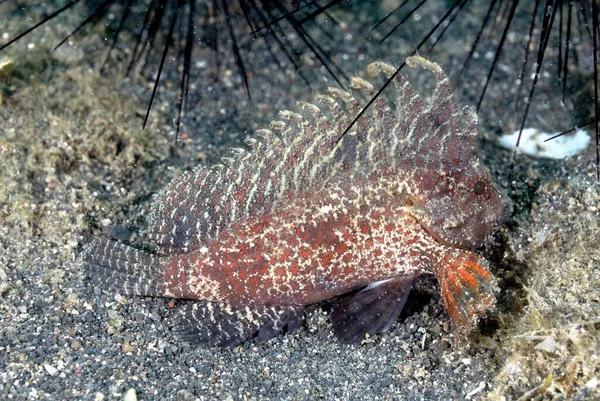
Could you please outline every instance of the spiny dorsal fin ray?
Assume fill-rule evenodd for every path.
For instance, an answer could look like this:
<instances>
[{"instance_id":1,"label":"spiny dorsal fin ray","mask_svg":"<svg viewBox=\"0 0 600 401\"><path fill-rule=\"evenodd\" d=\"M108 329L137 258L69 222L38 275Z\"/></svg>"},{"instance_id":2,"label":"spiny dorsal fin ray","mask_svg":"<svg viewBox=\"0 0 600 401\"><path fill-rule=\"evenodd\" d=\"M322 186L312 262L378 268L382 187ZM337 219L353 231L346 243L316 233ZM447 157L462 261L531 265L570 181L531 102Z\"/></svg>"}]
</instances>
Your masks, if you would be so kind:
<instances>
[{"instance_id":1,"label":"spiny dorsal fin ray","mask_svg":"<svg viewBox=\"0 0 600 401\"><path fill-rule=\"evenodd\" d=\"M407 59L408 66L426 68L433 72L437 80L437 84L426 111L420 116L420 122L428 123L432 131L428 137L421 141L423 149L427 148L430 152L422 152L436 162L435 165L444 165L449 162L454 163L454 167L471 164L477 131L477 116L471 108L464 108L463 113L467 118L467 123L463 124L461 115L457 110L448 78L439 65L418 56Z\"/></svg>"},{"instance_id":2,"label":"spiny dorsal fin ray","mask_svg":"<svg viewBox=\"0 0 600 401\"><path fill-rule=\"evenodd\" d=\"M331 88L328 93L315 96L317 103L330 110L325 114L319 106L303 102L298 103L300 113L286 110L280 113L281 120L272 122L269 130L260 130L245 142L252 151L239 148L228 151L220 164L210 167L199 167L175 180L159 194L151 214L149 236L162 254L185 253L199 248L208 240L215 238L234 223L242 223L251 217L268 213L280 203L285 203L303 193L313 193L324 187L329 179L339 173L360 169L363 173L376 170L384 165L394 168L433 167L450 162L456 165L471 162L476 123L473 113L467 113L468 119L467 129L463 128L454 104L446 76L438 65L417 56L409 59L406 64L431 70L437 78L437 85L430 102L425 105L400 73L395 78L397 105L393 109L381 96L374 104L372 112L366 115L338 142L339 136L361 110L351 93ZM395 70L392 66L379 62L369 65L369 72L391 75ZM354 78L350 86L373 95L373 85L361 78Z\"/></svg>"}]
</instances>

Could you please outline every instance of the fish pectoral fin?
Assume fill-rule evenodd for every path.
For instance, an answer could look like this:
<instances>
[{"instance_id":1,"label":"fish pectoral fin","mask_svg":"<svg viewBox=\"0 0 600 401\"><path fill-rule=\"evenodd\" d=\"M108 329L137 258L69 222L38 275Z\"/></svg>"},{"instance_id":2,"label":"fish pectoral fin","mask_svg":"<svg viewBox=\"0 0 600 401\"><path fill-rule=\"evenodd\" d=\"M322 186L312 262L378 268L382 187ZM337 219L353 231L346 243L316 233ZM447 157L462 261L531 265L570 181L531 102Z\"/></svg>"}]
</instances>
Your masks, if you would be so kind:
<instances>
[{"instance_id":1,"label":"fish pectoral fin","mask_svg":"<svg viewBox=\"0 0 600 401\"><path fill-rule=\"evenodd\" d=\"M261 305L253 307L248 306L235 308L227 304L205 301L190 301L182 306L176 328L183 339L193 344L209 347L215 346L224 347L233 347L255 336L258 342L262 343L272 338L285 329L289 333L295 332L301 323L304 306L296 306Z\"/></svg>"},{"instance_id":2,"label":"fish pectoral fin","mask_svg":"<svg viewBox=\"0 0 600 401\"><path fill-rule=\"evenodd\" d=\"M465 251L455 250L445 254L444 258L439 261L435 271L440 287L443 300L449 315L452 320L455 330L456 339L460 341L474 331L480 319L486 316L487 311L494 308L496 301L494 293L499 290L495 279L488 269L488 264L485 259L475 254Z\"/></svg>"},{"instance_id":3,"label":"fish pectoral fin","mask_svg":"<svg viewBox=\"0 0 600 401\"><path fill-rule=\"evenodd\" d=\"M358 292L347 293L336 298L332 301L330 318L336 335L341 343L352 344L361 341L367 333L371 335L388 331L396 321L407 300L415 277L411 275L398 277L370 284Z\"/></svg>"}]
</instances>

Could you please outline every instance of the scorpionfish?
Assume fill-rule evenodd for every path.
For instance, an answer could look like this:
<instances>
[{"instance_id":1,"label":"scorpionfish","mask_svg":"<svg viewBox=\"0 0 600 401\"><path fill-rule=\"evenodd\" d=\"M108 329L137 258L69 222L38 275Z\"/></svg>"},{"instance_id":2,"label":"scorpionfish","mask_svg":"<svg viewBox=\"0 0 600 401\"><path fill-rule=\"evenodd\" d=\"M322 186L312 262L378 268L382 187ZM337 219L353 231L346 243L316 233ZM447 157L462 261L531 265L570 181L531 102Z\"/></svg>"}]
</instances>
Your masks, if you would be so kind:
<instances>
[{"instance_id":1,"label":"scorpionfish","mask_svg":"<svg viewBox=\"0 0 600 401\"><path fill-rule=\"evenodd\" d=\"M492 181L490 172L474 155L477 131L477 116L471 108L457 110L447 77L438 65L418 56L407 59L407 65L431 71L438 82L429 100L425 103L401 74L394 76L395 102L378 97L370 109L344 136L340 136L362 108L350 92L332 88L315 98L318 105L298 101L299 112L281 111L279 120L245 140L246 148L229 148L219 164L182 174L157 195L152 207L148 239L156 246L153 254L104 238L94 238L82 254L91 282L130 295L169 297L190 300L181 304L175 328L187 341L208 346L234 346L255 336L260 343L283 331L294 332L301 324L304 306L326 300L331 302L330 318L336 335L342 343L356 343L368 335L388 331L399 317L415 278L422 274L435 274L445 306L457 333L471 333L488 309L494 308L496 284L485 259L471 251L482 244L510 215L511 206ZM376 92L372 84L362 78L352 78L350 87L372 97ZM392 77L396 69L380 61L369 65L367 72Z\"/></svg>"}]
</instances>

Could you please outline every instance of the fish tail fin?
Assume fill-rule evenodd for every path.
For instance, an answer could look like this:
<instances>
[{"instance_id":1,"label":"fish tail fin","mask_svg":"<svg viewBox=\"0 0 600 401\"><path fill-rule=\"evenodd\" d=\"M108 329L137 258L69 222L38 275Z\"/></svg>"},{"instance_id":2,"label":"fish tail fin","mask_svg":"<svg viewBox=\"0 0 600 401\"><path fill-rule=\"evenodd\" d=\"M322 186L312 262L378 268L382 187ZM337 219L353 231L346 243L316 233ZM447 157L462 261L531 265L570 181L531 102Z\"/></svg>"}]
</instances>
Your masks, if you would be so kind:
<instances>
[{"instance_id":1,"label":"fish tail fin","mask_svg":"<svg viewBox=\"0 0 600 401\"><path fill-rule=\"evenodd\" d=\"M96 237L91 242L83 251L82 258L87 275L93 285L118 291L124 295L159 296L168 296L166 289L165 270L158 256L131 247L106 238Z\"/></svg>"},{"instance_id":2,"label":"fish tail fin","mask_svg":"<svg viewBox=\"0 0 600 401\"><path fill-rule=\"evenodd\" d=\"M458 337L464 337L475 329L480 319L485 317L487 311L494 308L496 301L494 293L499 290L495 278L488 269L487 261L478 255L464 251L454 251L444 257L436 270L436 274L440 287L443 300L449 315L453 322Z\"/></svg>"}]
</instances>

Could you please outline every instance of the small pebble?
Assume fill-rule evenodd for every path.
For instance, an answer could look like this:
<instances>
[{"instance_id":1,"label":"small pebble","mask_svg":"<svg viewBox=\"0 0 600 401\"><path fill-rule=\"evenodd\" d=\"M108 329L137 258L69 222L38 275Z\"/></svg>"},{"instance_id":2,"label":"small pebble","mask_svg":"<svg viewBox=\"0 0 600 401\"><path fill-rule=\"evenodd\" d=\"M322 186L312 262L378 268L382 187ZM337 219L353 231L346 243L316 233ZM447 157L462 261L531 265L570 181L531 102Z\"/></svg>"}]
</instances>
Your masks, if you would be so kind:
<instances>
[{"instance_id":1,"label":"small pebble","mask_svg":"<svg viewBox=\"0 0 600 401\"><path fill-rule=\"evenodd\" d=\"M123 344L123 351L126 353L133 353L134 351L134 349L132 345L127 341L126 340Z\"/></svg>"},{"instance_id":2,"label":"small pebble","mask_svg":"<svg viewBox=\"0 0 600 401\"><path fill-rule=\"evenodd\" d=\"M135 389L134 388L130 388L126 393L123 400L126 401L137 401L137 394Z\"/></svg>"},{"instance_id":3,"label":"small pebble","mask_svg":"<svg viewBox=\"0 0 600 401\"><path fill-rule=\"evenodd\" d=\"M43 366L47 372L50 376L56 376L58 373L58 369L57 369L51 365L47 364L43 364Z\"/></svg>"}]
</instances>

